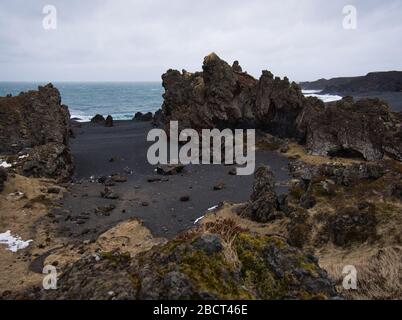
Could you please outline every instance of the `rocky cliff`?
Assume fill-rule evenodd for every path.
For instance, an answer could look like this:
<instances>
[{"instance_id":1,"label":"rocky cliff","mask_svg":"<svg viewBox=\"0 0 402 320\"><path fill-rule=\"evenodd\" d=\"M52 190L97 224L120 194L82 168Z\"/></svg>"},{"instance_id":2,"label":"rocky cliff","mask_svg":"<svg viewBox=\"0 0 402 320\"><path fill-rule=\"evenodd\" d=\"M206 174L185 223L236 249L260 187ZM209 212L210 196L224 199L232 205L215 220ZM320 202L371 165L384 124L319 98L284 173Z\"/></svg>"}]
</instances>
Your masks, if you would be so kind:
<instances>
[{"instance_id":1,"label":"rocky cliff","mask_svg":"<svg viewBox=\"0 0 402 320\"><path fill-rule=\"evenodd\" d=\"M259 81L243 71L237 62L232 66L219 58L216 54L213 53L204 58L203 72L190 73L186 71L169 70L162 77L165 90L163 107L162 108L166 125L172 120L178 120L181 128L194 128L199 130L205 128L240 128L244 127L263 128L271 133L284 137L293 137L298 135L294 123L298 115L310 99L304 97L299 87L294 83L290 83L287 78L283 79L274 76L268 71L263 71Z\"/></svg>"},{"instance_id":2,"label":"rocky cliff","mask_svg":"<svg viewBox=\"0 0 402 320\"><path fill-rule=\"evenodd\" d=\"M385 153L398 160L402 160L400 137L400 123L398 115L391 112L386 102L376 99L366 99L355 102L352 97L346 97L340 101L327 104L318 104L306 107L299 116L298 121L298 126L300 131L305 139L305 147L313 155L353 157L359 157L369 160L377 160L382 159Z\"/></svg>"},{"instance_id":3,"label":"rocky cliff","mask_svg":"<svg viewBox=\"0 0 402 320\"><path fill-rule=\"evenodd\" d=\"M0 97L0 154L8 157L8 162L13 163L16 172L29 176L67 179L72 174L73 168L71 156L68 146L69 137L71 132L70 123L70 115L67 106L61 104L61 97L59 91L51 84L44 86L39 86L38 90L21 93L17 96Z\"/></svg>"},{"instance_id":4,"label":"rocky cliff","mask_svg":"<svg viewBox=\"0 0 402 320\"><path fill-rule=\"evenodd\" d=\"M365 76L353 77L346 77L334 78L327 80L326 78L311 82L303 82L299 84L304 90L322 90L327 93L346 94L350 94L372 92L402 92L402 71L390 71L388 72L375 72L369 73Z\"/></svg>"},{"instance_id":5,"label":"rocky cliff","mask_svg":"<svg viewBox=\"0 0 402 320\"><path fill-rule=\"evenodd\" d=\"M268 71L264 71L258 80L243 72L237 61L231 66L212 53L205 58L202 72L193 73L170 70L162 76L165 91L162 109L166 127L171 120L178 120L181 128L193 128L198 130L212 128L257 128L281 138L293 138L305 145L308 152L314 155L360 157L369 160L382 159L385 154L402 161L402 147L401 116L390 111L388 104L378 99L366 99L355 102L352 97L346 97L342 101L325 105L321 100L312 97L306 98L297 84L289 82L287 78L282 79L275 77Z\"/></svg>"}]
</instances>

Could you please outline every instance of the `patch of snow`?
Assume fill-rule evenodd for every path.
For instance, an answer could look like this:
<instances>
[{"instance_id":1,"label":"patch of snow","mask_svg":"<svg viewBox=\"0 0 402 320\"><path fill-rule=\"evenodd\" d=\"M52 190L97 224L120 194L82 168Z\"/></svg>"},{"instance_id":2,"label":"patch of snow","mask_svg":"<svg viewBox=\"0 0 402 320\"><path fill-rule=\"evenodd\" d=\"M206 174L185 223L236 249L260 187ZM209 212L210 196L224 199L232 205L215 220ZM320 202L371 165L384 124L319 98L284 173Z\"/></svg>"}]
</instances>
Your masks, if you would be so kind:
<instances>
[{"instance_id":1,"label":"patch of snow","mask_svg":"<svg viewBox=\"0 0 402 320\"><path fill-rule=\"evenodd\" d=\"M13 166L5 161L1 161L0 159L0 167L7 168L9 168Z\"/></svg>"},{"instance_id":2,"label":"patch of snow","mask_svg":"<svg viewBox=\"0 0 402 320\"><path fill-rule=\"evenodd\" d=\"M204 216L197 218L194 222L194 224L196 224L205 217Z\"/></svg>"},{"instance_id":3,"label":"patch of snow","mask_svg":"<svg viewBox=\"0 0 402 320\"><path fill-rule=\"evenodd\" d=\"M218 205L217 205L215 206L214 206L208 209L208 211L212 211L218 208Z\"/></svg>"},{"instance_id":4,"label":"patch of snow","mask_svg":"<svg viewBox=\"0 0 402 320\"><path fill-rule=\"evenodd\" d=\"M18 157L18 159L22 159L27 158L30 156L28 155L22 155Z\"/></svg>"},{"instance_id":5,"label":"patch of snow","mask_svg":"<svg viewBox=\"0 0 402 320\"><path fill-rule=\"evenodd\" d=\"M29 246L29 243L33 241L34 240L30 240L24 241L18 236L13 236L12 237L10 229L4 233L0 233L0 244L4 244L8 246L8 250L14 252L14 253Z\"/></svg>"}]
</instances>

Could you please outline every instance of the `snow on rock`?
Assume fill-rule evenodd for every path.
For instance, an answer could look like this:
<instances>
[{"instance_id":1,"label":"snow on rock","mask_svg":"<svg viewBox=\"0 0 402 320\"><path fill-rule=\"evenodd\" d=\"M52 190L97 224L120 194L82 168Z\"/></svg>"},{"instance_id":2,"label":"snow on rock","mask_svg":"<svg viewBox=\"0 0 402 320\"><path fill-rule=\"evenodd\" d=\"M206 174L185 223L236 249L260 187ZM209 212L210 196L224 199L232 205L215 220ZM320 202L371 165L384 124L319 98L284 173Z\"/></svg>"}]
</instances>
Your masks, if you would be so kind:
<instances>
[{"instance_id":1,"label":"snow on rock","mask_svg":"<svg viewBox=\"0 0 402 320\"><path fill-rule=\"evenodd\" d=\"M8 246L7 250L14 252L14 253L29 246L29 243L33 241L34 240L30 240L24 241L18 235L14 236L12 235L10 230L9 230L4 233L0 233L0 244L4 244Z\"/></svg>"},{"instance_id":2,"label":"snow on rock","mask_svg":"<svg viewBox=\"0 0 402 320\"><path fill-rule=\"evenodd\" d=\"M5 161L0 160L0 167L7 168L9 168L13 166Z\"/></svg>"}]
</instances>

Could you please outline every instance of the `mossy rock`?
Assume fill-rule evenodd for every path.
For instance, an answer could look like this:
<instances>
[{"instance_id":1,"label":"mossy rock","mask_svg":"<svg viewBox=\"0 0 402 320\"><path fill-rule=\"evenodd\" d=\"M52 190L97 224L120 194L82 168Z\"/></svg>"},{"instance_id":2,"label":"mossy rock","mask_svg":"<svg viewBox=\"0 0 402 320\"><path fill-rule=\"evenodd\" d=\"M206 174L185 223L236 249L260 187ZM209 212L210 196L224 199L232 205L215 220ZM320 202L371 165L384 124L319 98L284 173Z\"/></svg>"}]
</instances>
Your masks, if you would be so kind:
<instances>
[{"instance_id":1,"label":"mossy rock","mask_svg":"<svg viewBox=\"0 0 402 320\"><path fill-rule=\"evenodd\" d=\"M241 230L229 238L222 234L212 234L202 231L189 233L176 239L155 247L133 258L117 252L100 254L100 259L89 257L79 260L64 273L59 280L59 290L50 293L43 291L37 292L38 298L65 299L160 299L164 300L189 299L316 299L329 298L337 296L333 284L324 271L319 267L315 258L289 245L286 240L276 236L260 235Z\"/></svg>"}]
</instances>

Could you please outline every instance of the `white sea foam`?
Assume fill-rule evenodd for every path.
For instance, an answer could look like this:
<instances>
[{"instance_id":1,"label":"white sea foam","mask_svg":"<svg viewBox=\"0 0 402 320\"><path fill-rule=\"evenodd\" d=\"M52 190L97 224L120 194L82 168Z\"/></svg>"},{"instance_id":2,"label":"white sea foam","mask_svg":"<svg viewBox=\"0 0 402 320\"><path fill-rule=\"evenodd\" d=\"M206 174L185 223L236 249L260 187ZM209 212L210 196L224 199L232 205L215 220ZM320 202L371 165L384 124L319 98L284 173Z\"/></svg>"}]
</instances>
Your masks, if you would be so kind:
<instances>
[{"instance_id":1,"label":"white sea foam","mask_svg":"<svg viewBox=\"0 0 402 320\"><path fill-rule=\"evenodd\" d=\"M307 97L316 97L326 103L329 102L337 101L342 99L342 97L338 95L323 94L319 94L321 93L321 90L302 90L303 94Z\"/></svg>"},{"instance_id":2,"label":"white sea foam","mask_svg":"<svg viewBox=\"0 0 402 320\"><path fill-rule=\"evenodd\" d=\"M33 240L29 240L25 241L21 239L21 237L12 235L10 230L9 230L4 233L0 233L0 244L4 244L8 246L8 250L15 253L16 252L29 246L30 242L34 241Z\"/></svg>"},{"instance_id":3,"label":"white sea foam","mask_svg":"<svg viewBox=\"0 0 402 320\"><path fill-rule=\"evenodd\" d=\"M82 114L78 112L74 112L74 110L71 114L71 119L75 118L77 122L83 122L81 123L90 122L93 117L95 114L91 116ZM122 114L112 114L113 120L132 120L133 116L134 115ZM105 118L109 115L103 115Z\"/></svg>"},{"instance_id":4,"label":"white sea foam","mask_svg":"<svg viewBox=\"0 0 402 320\"><path fill-rule=\"evenodd\" d=\"M73 113L72 111L71 115L71 119L75 118L77 122L90 122L90 121L92 117L90 116L85 115L78 113Z\"/></svg>"}]
</instances>

